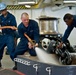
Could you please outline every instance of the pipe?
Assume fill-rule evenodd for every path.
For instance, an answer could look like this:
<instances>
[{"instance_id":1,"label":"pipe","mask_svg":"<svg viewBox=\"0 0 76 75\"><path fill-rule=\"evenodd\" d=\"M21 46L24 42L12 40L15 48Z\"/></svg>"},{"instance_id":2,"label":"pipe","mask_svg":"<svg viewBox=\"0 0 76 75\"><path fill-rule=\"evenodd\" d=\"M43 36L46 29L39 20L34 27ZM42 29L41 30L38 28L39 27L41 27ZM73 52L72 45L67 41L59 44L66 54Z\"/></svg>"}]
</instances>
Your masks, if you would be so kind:
<instances>
[{"instance_id":1,"label":"pipe","mask_svg":"<svg viewBox=\"0 0 76 75\"><path fill-rule=\"evenodd\" d=\"M50 9L53 11L55 11L60 10L67 7L71 6L72 7L76 7L76 4L63 4L65 5L55 6Z\"/></svg>"},{"instance_id":2,"label":"pipe","mask_svg":"<svg viewBox=\"0 0 76 75\"><path fill-rule=\"evenodd\" d=\"M42 4L44 1L45 0L38 0L40 1L36 4L30 7L33 8L40 8Z\"/></svg>"},{"instance_id":3,"label":"pipe","mask_svg":"<svg viewBox=\"0 0 76 75\"><path fill-rule=\"evenodd\" d=\"M31 38L25 33L24 34L24 35L29 41L34 47L35 45L35 44Z\"/></svg>"},{"instance_id":4,"label":"pipe","mask_svg":"<svg viewBox=\"0 0 76 75\"><path fill-rule=\"evenodd\" d=\"M17 27L13 26L2 26L1 28L0 26L0 30L8 28L15 30L17 30Z\"/></svg>"}]
</instances>

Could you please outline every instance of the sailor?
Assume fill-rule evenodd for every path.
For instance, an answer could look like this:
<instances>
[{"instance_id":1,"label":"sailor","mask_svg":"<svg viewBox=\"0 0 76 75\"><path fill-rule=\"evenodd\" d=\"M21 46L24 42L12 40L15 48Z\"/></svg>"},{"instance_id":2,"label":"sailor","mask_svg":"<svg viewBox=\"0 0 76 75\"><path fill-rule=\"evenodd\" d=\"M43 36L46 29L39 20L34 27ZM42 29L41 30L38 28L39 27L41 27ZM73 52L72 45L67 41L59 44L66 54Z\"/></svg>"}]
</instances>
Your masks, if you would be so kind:
<instances>
[{"instance_id":1,"label":"sailor","mask_svg":"<svg viewBox=\"0 0 76 75\"><path fill-rule=\"evenodd\" d=\"M0 3L0 14L1 12L0 19L0 23L1 27L0 28L2 31L2 35L0 35L0 68L2 65L1 64L2 56L3 58L4 47L7 46L9 54L10 54L11 59L12 59L12 55L15 49L15 46L14 37L17 25L16 21L15 16L8 12L7 9L7 5L4 3ZM6 58L6 60L7 60L7 59Z\"/></svg>"},{"instance_id":2,"label":"sailor","mask_svg":"<svg viewBox=\"0 0 76 75\"><path fill-rule=\"evenodd\" d=\"M64 44L67 40L70 34L75 27L76 29L76 15L73 15L69 13L68 13L64 15L63 19L67 26L67 29L66 29L64 34L62 38L62 42L56 47L58 48L62 48L63 42Z\"/></svg>"},{"instance_id":3,"label":"sailor","mask_svg":"<svg viewBox=\"0 0 76 75\"><path fill-rule=\"evenodd\" d=\"M21 18L22 22L19 24L18 28L18 32L21 39L20 40L19 44L17 46L14 54L14 58L13 59L17 57L17 55L23 55L27 50L29 52L31 56L36 56L36 53L34 49L33 50L33 46L29 41L24 35L25 34L27 34L30 38L36 42L34 46L38 46L39 40L39 28L38 24L35 20L29 19L29 17L28 13L24 12L23 14L22 12ZM14 68L13 67L14 70L17 69L16 64Z\"/></svg>"}]
</instances>

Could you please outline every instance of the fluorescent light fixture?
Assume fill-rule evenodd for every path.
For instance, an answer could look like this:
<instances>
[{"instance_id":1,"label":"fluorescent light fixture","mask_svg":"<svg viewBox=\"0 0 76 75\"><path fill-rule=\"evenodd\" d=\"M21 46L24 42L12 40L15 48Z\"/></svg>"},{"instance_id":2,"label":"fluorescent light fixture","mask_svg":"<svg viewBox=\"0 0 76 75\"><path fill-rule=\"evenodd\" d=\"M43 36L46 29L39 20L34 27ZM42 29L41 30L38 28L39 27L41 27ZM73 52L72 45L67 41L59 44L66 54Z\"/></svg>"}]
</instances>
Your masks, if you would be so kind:
<instances>
[{"instance_id":1,"label":"fluorescent light fixture","mask_svg":"<svg viewBox=\"0 0 76 75\"><path fill-rule=\"evenodd\" d=\"M25 5L25 7L30 8L32 6L28 5Z\"/></svg>"},{"instance_id":2,"label":"fluorescent light fixture","mask_svg":"<svg viewBox=\"0 0 76 75\"><path fill-rule=\"evenodd\" d=\"M18 2L18 4L35 4L35 2L33 1L29 1L31 2Z\"/></svg>"},{"instance_id":3,"label":"fluorescent light fixture","mask_svg":"<svg viewBox=\"0 0 76 75\"><path fill-rule=\"evenodd\" d=\"M62 2L67 3L76 3L76 0L65 0Z\"/></svg>"}]
</instances>

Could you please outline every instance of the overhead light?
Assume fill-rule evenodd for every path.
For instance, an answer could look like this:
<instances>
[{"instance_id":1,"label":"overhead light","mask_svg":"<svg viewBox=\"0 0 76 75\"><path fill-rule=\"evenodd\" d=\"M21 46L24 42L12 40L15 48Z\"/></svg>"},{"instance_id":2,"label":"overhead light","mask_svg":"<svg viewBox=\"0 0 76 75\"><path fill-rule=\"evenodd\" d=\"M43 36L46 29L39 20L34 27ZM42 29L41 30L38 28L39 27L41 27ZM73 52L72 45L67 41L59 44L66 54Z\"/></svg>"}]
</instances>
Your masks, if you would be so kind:
<instances>
[{"instance_id":1,"label":"overhead light","mask_svg":"<svg viewBox=\"0 0 76 75\"><path fill-rule=\"evenodd\" d=\"M37 4L33 1L29 1L31 2L18 2L18 4Z\"/></svg>"},{"instance_id":2,"label":"overhead light","mask_svg":"<svg viewBox=\"0 0 76 75\"><path fill-rule=\"evenodd\" d=\"M30 8L32 7L29 5L25 5L25 7Z\"/></svg>"},{"instance_id":3,"label":"overhead light","mask_svg":"<svg viewBox=\"0 0 76 75\"><path fill-rule=\"evenodd\" d=\"M65 0L62 2L67 3L76 3L76 0Z\"/></svg>"}]
</instances>

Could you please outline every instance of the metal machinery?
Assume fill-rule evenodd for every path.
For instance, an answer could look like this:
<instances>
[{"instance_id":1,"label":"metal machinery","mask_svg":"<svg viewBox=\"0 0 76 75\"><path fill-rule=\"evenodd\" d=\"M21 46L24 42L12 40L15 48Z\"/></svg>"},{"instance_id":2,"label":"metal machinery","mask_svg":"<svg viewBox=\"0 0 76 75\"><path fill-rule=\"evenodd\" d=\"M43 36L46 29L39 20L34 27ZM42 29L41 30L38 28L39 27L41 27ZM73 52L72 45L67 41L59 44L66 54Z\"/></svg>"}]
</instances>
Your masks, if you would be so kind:
<instances>
[{"instance_id":1,"label":"metal machinery","mask_svg":"<svg viewBox=\"0 0 76 75\"><path fill-rule=\"evenodd\" d=\"M40 30L40 34L43 34L45 35L48 34L46 35L51 34L57 34L58 32L58 18L50 17L43 17L39 18L39 24Z\"/></svg>"},{"instance_id":2,"label":"metal machinery","mask_svg":"<svg viewBox=\"0 0 76 75\"><path fill-rule=\"evenodd\" d=\"M17 63L17 67L18 71L19 71L25 74L26 75L76 75L76 66L72 65L68 66L70 65L64 65L66 66L60 65L56 65L52 63L49 64L49 63L40 62L37 57L30 56L26 56L24 55L22 56L18 56L15 60Z\"/></svg>"},{"instance_id":3,"label":"metal machinery","mask_svg":"<svg viewBox=\"0 0 76 75\"><path fill-rule=\"evenodd\" d=\"M54 17L47 17L46 16L38 18L39 22L40 34L40 41L43 49L46 50L47 50L47 47L44 47L46 43L47 45L49 41L50 43L50 41L52 38L56 37L57 38L61 38L61 35L58 31L58 23L59 19ZM47 39L51 39L49 40ZM46 39L47 41L45 41Z\"/></svg>"},{"instance_id":4,"label":"metal machinery","mask_svg":"<svg viewBox=\"0 0 76 75\"><path fill-rule=\"evenodd\" d=\"M70 54L70 52L76 52L74 50L70 45L69 41L67 40L68 41L63 44L63 48L61 49L57 49L56 47L61 41L62 36L58 31L58 23L59 19L54 17L41 17L37 19L39 20L40 33L40 37L41 35L40 40L40 47L45 50L45 51L49 53L53 53L57 55L59 59L60 63L67 65L70 65L72 62L72 58Z\"/></svg>"},{"instance_id":5,"label":"metal machinery","mask_svg":"<svg viewBox=\"0 0 76 75\"><path fill-rule=\"evenodd\" d=\"M59 64L55 64L52 62L49 63L41 62L37 56L35 57L28 55L20 55L16 57L14 61L17 62L17 67L18 71L19 71L27 75L43 75L41 74L46 75L75 75L76 71L76 66L72 65L70 65L72 62L72 58L70 54L70 52L73 52L73 49L70 45L69 41L67 39L67 42L63 44L63 48L61 49L57 49L56 47L61 41L62 36L59 32L58 34L58 18L50 17L42 17L37 20L39 20L40 34L41 38L40 36L40 46L44 51L45 52L49 53L47 54L50 55L50 58L45 58L47 56L44 56L44 60L45 59L51 59L53 62L52 58L58 62L59 62ZM61 65L60 63L61 61Z\"/></svg>"}]
</instances>

